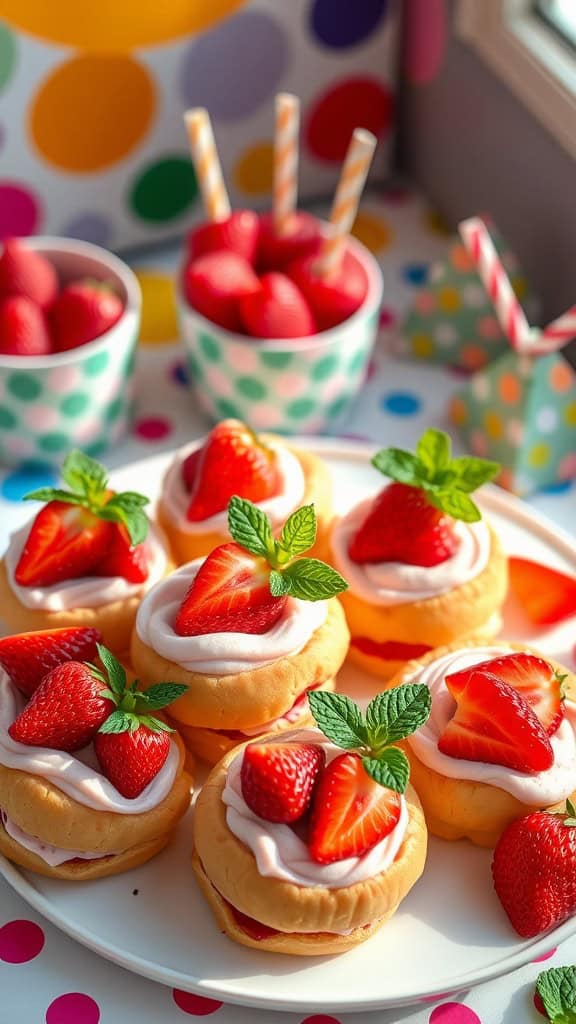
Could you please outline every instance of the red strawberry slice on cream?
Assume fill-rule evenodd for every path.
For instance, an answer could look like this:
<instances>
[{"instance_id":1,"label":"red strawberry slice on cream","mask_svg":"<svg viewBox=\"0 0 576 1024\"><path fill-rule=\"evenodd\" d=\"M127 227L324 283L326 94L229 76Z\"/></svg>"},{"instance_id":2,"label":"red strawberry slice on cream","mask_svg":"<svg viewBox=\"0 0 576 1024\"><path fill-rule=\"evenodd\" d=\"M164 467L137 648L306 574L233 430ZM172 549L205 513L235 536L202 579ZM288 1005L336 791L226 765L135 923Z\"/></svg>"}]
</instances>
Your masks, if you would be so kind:
<instances>
[{"instance_id":1,"label":"red strawberry slice on cream","mask_svg":"<svg viewBox=\"0 0 576 1024\"><path fill-rule=\"evenodd\" d=\"M241 769L241 782L242 794L249 808L264 820L287 824L298 820L308 809L319 774L324 764L325 756L322 746L309 743L286 742L250 743L244 751Z\"/></svg>"},{"instance_id":2,"label":"red strawberry slice on cream","mask_svg":"<svg viewBox=\"0 0 576 1024\"><path fill-rule=\"evenodd\" d=\"M576 616L576 578L552 568L527 559L514 556L509 559L509 574L511 591L516 597L528 618L537 626L551 626Z\"/></svg>"}]
</instances>

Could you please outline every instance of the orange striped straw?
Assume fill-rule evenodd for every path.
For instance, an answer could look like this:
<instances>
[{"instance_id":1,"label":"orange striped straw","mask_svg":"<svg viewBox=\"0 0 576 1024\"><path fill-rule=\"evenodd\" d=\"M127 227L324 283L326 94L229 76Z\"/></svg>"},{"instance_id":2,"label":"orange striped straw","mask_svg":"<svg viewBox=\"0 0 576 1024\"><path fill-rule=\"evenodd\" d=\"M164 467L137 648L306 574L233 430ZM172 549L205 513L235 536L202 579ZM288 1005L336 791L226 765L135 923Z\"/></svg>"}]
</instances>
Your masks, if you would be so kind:
<instances>
[{"instance_id":1,"label":"orange striped straw","mask_svg":"<svg viewBox=\"0 0 576 1024\"><path fill-rule=\"evenodd\" d=\"M347 237L354 221L365 182L370 166L377 141L374 135L365 129L357 128L354 132L348 148L329 219L330 231L322 246L317 268L320 276L325 277L337 270L341 261Z\"/></svg>"},{"instance_id":2,"label":"orange striped straw","mask_svg":"<svg viewBox=\"0 0 576 1024\"><path fill-rule=\"evenodd\" d=\"M213 221L223 220L230 216L231 208L224 181L208 112L203 108L195 108L185 112L184 116L192 157L208 220Z\"/></svg>"},{"instance_id":3,"label":"orange striped straw","mask_svg":"<svg viewBox=\"0 0 576 1024\"><path fill-rule=\"evenodd\" d=\"M283 93L276 95L275 108L274 182L273 189L273 213L275 234L282 235L286 233L291 217L296 207L297 197L297 181L299 118L300 111L298 98L292 94Z\"/></svg>"}]
</instances>

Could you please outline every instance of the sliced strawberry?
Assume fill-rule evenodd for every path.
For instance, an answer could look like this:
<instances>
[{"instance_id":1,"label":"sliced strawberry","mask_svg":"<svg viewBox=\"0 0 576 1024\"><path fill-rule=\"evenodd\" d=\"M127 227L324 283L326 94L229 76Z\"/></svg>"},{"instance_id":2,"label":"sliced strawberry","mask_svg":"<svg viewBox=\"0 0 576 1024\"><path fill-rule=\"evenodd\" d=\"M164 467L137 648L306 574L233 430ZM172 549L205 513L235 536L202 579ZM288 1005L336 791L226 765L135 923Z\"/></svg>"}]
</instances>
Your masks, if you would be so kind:
<instances>
[{"instance_id":1,"label":"sliced strawberry","mask_svg":"<svg viewBox=\"0 0 576 1024\"><path fill-rule=\"evenodd\" d=\"M317 255L313 253L297 260L288 267L286 272L298 286L310 305L316 321L318 330L322 331L335 326L350 317L362 305L368 290L368 280L365 270L353 254L346 250L339 269L327 278L319 276L317 268Z\"/></svg>"},{"instance_id":2,"label":"sliced strawberry","mask_svg":"<svg viewBox=\"0 0 576 1024\"><path fill-rule=\"evenodd\" d=\"M57 352L66 351L83 345L105 333L120 319L124 310L124 305L120 297L105 284L88 280L81 280L66 285L60 293L51 308L49 317L52 334Z\"/></svg>"},{"instance_id":3,"label":"sliced strawberry","mask_svg":"<svg viewBox=\"0 0 576 1024\"><path fill-rule=\"evenodd\" d=\"M317 779L326 759L322 746L310 743L264 742L248 744L244 752L241 769L241 782L242 794L249 808L264 820L287 824L300 819L309 807Z\"/></svg>"},{"instance_id":4,"label":"sliced strawberry","mask_svg":"<svg viewBox=\"0 0 576 1024\"><path fill-rule=\"evenodd\" d=\"M294 338L308 336L315 333L316 329L314 319L309 305L299 288L284 273L270 272L260 277L260 290L244 297L240 303L240 313L243 325L250 336L261 338Z\"/></svg>"},{"instance_id":5,"label":"sliced strawberry","mask_svg":"<svg viewBox=\"0 0 576 1024\"><path fill-rule=\"evenodd\" d=\"M193 228L188 235L187 240L189 255L192 260L211 252L222 250L232 251L253 265L255 261L260 229L258 215L250 210L241 210L233 212L224 220L203 223Z\"/></svg>"},{"instance_id":6,"label":"sliced strawberry","mask_svg":"<svg viewBox=\"0 0 576 1024\"><path fill-rule=\"evenodd\" d=\"M548 735L552 735L558 728L564 716L564 707L560 678L550 664L537 656L524 652L516 652L489 660L447 676L446 683L451 693L455 696L463 691L466 686L471 673L486 673L503 681L514 688L531 707Z\"/></svg>"},{"instance_id":7,"label":"sliced strawberry","mask_svg":"<svg viewBox=\"0 0 576 1024\"><path fill-rule=\"evenodd\" d=\"M576 615L576 578L567 575L555 569L524 558L510 557L508 564L509 570L510 588L522 606L525 613L532 622L540 626L554 625Z\"/></svg>"},{"instance_id":8,"label":"sliced strawberry","mask_svg":"<svg viewBox=\"0 0 576 1024\"><path fill-rule=\"evenodd\" d=\"M304 211L295 211L291 216L287 231L279 236L275 230L273 214L267 213L260 215L260 230L258 252L258 266L264 271L278 270L283 271L293 262L311 253L318 251L321 240L321 226L319 220L311 214Z\"/></svg>"},{"instance_id":9,"label":"sliced strawberry","mask_svg":"<svg viewBox=\"0 0 576 1024\"><path fill-rule=\"evenodd\" d=\"M229 330L243 332L239 308L241 299L259 290L259 281L249 262L234 252L223 250L218 250L206 254L188 264L184 271L183 286L186 299L195 310L209 320Z\"/></svg>"},{"instance_id":10,"label":"sliced strawberry","mask_svg":"<svg viewBox=\"0 0 576 1024\"><path fill-rule=\"evenodd\" d=\"M0 300L0 354L15 356L43 356L51 353L53 348L44 315L39 307L25 296L13 295Z\"/></svg>"},{"instance_id":11,"label":"sliced strawberry","mask_svg":"<svg viewBox=\"0 0 576 1024\"><path fill-rule=\"evenodd\" d=\"M361 758L356 753L345 753L334 758L322 773L314 794L309 836L309 849L311 857L318 863L325 864L351 857L362 856L393 830L399 819L401 808L401 798L399 794L375 782L364 769Z\"/></svg>"},{"instance_id":12,"label":"sliced strawberry","mask_svg":"<svg viewBox=\"0 0 576 1024\"><path fill-rule=\"evenodd\" d=\"M72 626L65 628L23 633L5 637L0 639L0 665L8 675L15 686L26 696L30 696L35 692L44 676L58 665L70 661L94 661L97 655L96 644L102 640L99 631L93 628Z\"/></svg>"},{"instance_id":13,"label":"sliced strawberry","mask_svg":"<svg viewBox=\"0 0 576 1024\"><path fill-rule=\"evenodd\" d=\"M445 682L457 703L456 711L438 742L438 749L449 757L505 766L526 773L544 772L553 766L554 756L549 738L533 710L516 689L489 672L472 669L464 686L458 678L455 684L448 675Z\"/></svg>"},{"instance_id":14,"label":"sliced strawberry","mask_svg":"<svg viewBox=\"0 0 576 1024\"><path fill-rule=\"evenodd\" d=\"M352 561L360 564L393 561L424 566L432 566L444 562L457 551L458 540L454 530L454 520L431 504L422 489L395 482L386 486L374 500L366 518L350 542L348 553Z\"/></svg>"},{"instance_id":15,"label":"sliced strawberry","mask_svg":"<svg viewBox=\"0 0 576 1024\"><path fill-rule=\"evenodd\" d=\"M113 524L98 518L86 508L59 501L49 501L39 512L34 520L15 572L16 583L23 586L47 586L61 581L86 575L102 560L108 548L113 531Z\"/></svg>"},{"instance_id":16,"label":"sliced strawberry","mask_svg":"<svg viewBox=\"0 0 576 1024\"><path fill-rule=\"evenodd\" d=\"M208 436L202 448L198 463L194 460L193 466L195 470L187 516L190 521L201 521L227 508L230 499L234 494L257 503L275 495L278 491L280 482L277 466L277 457L274 451L263 444L248 427L236 420L224 420L219 423Z\"/></svg>"},{"instance_id":17,"label":"sliced strawberry","mask_svg":"<svg viewBox=\"0 0 576 1024\"><path fill-rule=\"evenodd\" d=\"M114 701L100 695L107 685L86 665L76 661L69 661L56 667L44 677L26 706L9 728L9 734L13 740L27 745L53 748L71 752L80 749L88 744L99 728L115 708Z\"/></svg>"},{"instance_id":18,"label":"sliced strawberry","mask_svg":"<svg viewBox=\"0 0 576 1024\"><path fill-rule=\"evenodd\" d=\"M155 777L163 766L169 753L171 740L168 732L151 730L145 724L141 724L133 731L128 730L120 733L106 733L98 732L94 739L94 747L101 769L109 780L124 797L131 799L137 798Z\"/></svg>"},{"instance_id":19,"label":"sliced strawberry","mask_svg":"<svg viewBox=\"0 0 576 1024\"><path fill-rule=\"evenodd\" d=\"M4 241L2 254L0 258L0 297L13 296L22 296L31 301L42 310L46 311L55 300L58 290L58 278L53 265L41 254L29 248L18 238L11 238Z\"/></svg>"},{"instance_id":20,"label":"sliced strawberry","mask_svg":"<svg viewBox=\"0 0 576 1024\"><path fill-rule=\"evenodd\" d=\"M119 576L132 583L141 583L146 581L149 573L148 554L144 543L132 545L128 532L123 524L115 523L105 555L96 565L92 573L97 576Z\"/></svg>"},{"instance_id":21,"label":"sliced strawberry","mask_svg":"<svg viewBox=\"0 0 576 1024\"><path fill-rule=\"evenodd\" d=\"M269 583L270 567L264 559L250 554L234 542L214 549L204 562L191 586L177 615L174 628L177 635L188 636L222 632L238 632L260 634L267 632L280 618L286 605L287 597L272 597Z\"/></svg>"}]
</instances>

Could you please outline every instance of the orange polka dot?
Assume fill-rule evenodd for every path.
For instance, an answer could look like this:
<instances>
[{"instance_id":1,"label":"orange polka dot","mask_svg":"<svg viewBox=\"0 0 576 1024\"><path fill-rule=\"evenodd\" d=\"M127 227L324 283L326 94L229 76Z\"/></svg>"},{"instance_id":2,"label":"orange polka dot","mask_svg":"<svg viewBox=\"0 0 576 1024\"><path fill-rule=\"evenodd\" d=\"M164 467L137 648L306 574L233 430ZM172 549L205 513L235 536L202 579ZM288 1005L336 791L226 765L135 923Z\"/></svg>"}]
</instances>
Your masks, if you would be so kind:
<instances>
[{"instance_id":1,"label":"orange polka dot","mask_svg":"<svg viewBox=\"0 0 576 1024\"><path fill-rule=\"evenodd\" d=\"M148 132L156 106L155 87L146 69L132 58L116 56L87 56L74 58L56 69L41 85L31 108L30 127L34 143L45 160L62 170L79 173L96 171L116 163L129 153Z\"/></svg>"},{"instance_id":2,"label":"orange polka dot","mask_svg":"<svg viewBox=\"0 0 576 1024\"><path fill-rule=\"evenodd\" d=\"M432 355L434 351L434 343L432 337L424 333L415 333L410 340L411 347L415 356L422 358L426 358Z\"/></svg>"},{"instance_id":3,"label":"orange polka dot","mask_svg":"<svg viewBox=\"0 0 576 1024\"><path fill-rule=\"evenodd\" d=\"M273 178L273 145L268 142L261 142L254 145L245 151L238 161L233 172L234 183L239 190L250 195L258 195L269 194L272 188Z\"/></svg>"},{"instance_id":4,"label":"orange polka dot","mask_svg":"<svg viewBox=\"0 0 576 1024\"><path fill-rule=\"evenodd\" d=\"M461 308L461 298L459 292L455 287L448 287L441 288L438 293L438 307L444 312L454 312Z\"/></svg>"},{"instance_id":5,"label":"orange polka dot","mask_svg":"<svg viewBox=\"0 0 576 1024\"><path fill-rule=\"evenodd\" d=\"M433 234L442 237L446 237L451 236L453 232L445 219L437 211L429 210L424 213L423 219L425 227Z\"/></svg>"},{"instance_id":6,"label":"orange polka dot","mask_svg":"<svg viewBox=\"0 0 576 1024\"><path fill-rule=\"evenodd\" d=\"M575 377L573 372L570 368L564 361L559 360L552 365L549 378L551 387L554 391L562 393L567 391L574 386L575 381Z\"/></svg>"},{"instance_id":7,"label":"orange polka dot","mask_svg":"<svg viewBox=\"0 0 576 1024\"><path fill-rule=\"evenodd\" d=\"M450 252L450 259L454 268L459 271L465 273L472 271L474 268L474 264L472 259L465 247L462 245L455 245Z\"/></svg>"},{"instance_id":8,"label":"orange polka dot","mask_svg":"<svg viewBox=\"0 0 576 1024\"><path fill-rule=\"evenodd\" d=\"M176 313L174 286L173 279L167 275L146 270L135 270L142 290L142 313L139 339L142 344L151 345L173 342L177 340L179 335Z\"/></svg>"},{"instance_id":9,"label":"orange polka dot","mask_svg":"<svg viewBox=\"0 0 576 1024\"><path fill-rule=\"evenodd\" d=\"M497 481L500 486L510 491L514 491L514 476L512 470L505 468L503 468L498 476Z\"/></svg>"},{"instance_id":10,"label":"orange polka dot","mask_svg":"<svg viewBox=\"0 0 576 1024\"><path fill-rule=\"evenodd\" d=\"M501 376L498 382L498 392L503 401L512 405L518 403L521 397L521 387L517 377L510 373L506 373Z\"/></svg>"},{"instance_id":11,"label":"orange polka dot","mask_svg":"<svg viewBox=\"0 0 576 1024\"><path fill-rule=\"evenodd\" d=\"M475 370L483 368L487 362L487 356L484 350L479 346L472 344L467 344L462 347L460 355L463 366L469 369Z\"/></svg>"},{"instance_id":12,"label":"orange polka dot","mask_svg":"<svg viewBox=\"0 0 576 1024\"><path fill-rule=\"evenodd\" d=\"M2 0L2 14L8 23L29 33L47 40L91 52L118 53L191 35L204 30L242 7L247 0L165 0L161 3L143 3L139 0L121 0L120 5L109 0L98 2L91 0L81 8L72 0Z\"/></svg>"},{"instance_id":13,"label":"orange polka dot","mask_svg":"<svg viewBox=\"0 0 576 1024\"><path fill-rule=\"evenodd\" d=\"M382 218L366 212L360 211L357 215L351 233L373 253L377 253L388 247L394 238L391 230Z\"/></svg>"},{"instance_id":14,"label":"orange polka dot","mask_svg":"<svg viewBox=\"0 0 576 1024\"><path fill-rule=\"evenodd\" d=\"M491 439L496 440L502 438L504 430L502 418L498 413L490 410L485 413L483 419L486 432Z\"/></svg>"},{"instance_id":15,"label":"orange polka dot","mask_svg":"<svg viewBox=\"0 0 576 1024\"><path fill-rule=\"evenodd\" d=\"M466 405L462 399L458 397L453 397L450 401L448 410L450 419L455 425L460 426L466 422L468 413Z\"/></svg>"}]
</instances>

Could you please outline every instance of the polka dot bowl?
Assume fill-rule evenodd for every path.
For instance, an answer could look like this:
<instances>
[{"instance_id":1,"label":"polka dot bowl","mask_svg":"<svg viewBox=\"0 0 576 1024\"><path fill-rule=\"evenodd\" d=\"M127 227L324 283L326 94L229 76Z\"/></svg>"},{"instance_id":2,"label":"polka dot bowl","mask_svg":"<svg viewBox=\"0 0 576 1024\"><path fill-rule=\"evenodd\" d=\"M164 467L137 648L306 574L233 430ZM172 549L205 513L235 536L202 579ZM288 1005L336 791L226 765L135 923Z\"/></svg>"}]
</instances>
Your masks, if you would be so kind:
<instances>
[{"instance_id":1,"label":"polka dot bowl","mask_svg":"<svg viewBox=\"0 0 576 1024\"><path fill-rule=\"evenodd\" d=\"M318 334L296 339L257 339L233 333L214 324L193 310L180 294L178 300L180 327L197 404L213 422L229 417L239 418L258 430L272 430L286 434L303 433L316 434L328 430L357 395L365 379L367 366L378 328L378 317L382 294L382 273L370 251L354 239L350 239L351 250L364 267L368 278L368 291L364 302L354 315L336 327Z\"/></svg>"},{"instance_id":2,"label":"polka dot bowl","mask_svg":"<svg viewBox=\"0 0 576 1024\"><path fill-rule=\"evenodd\" d=\"M10 466L39 462L60 464L66 451L77 446L95 457L117 442L126 430L131 416L133 364L140 321L141 299L139 284L131 270L118 258L96 245L70 239L51 237L26 238L26 246L44 254L56 268L62 283L85 277L109 283L123 300L125 309L118 323L94 341L69 351L41 357L0 356L0 462Z\"/></svg>"}]
</instances>

